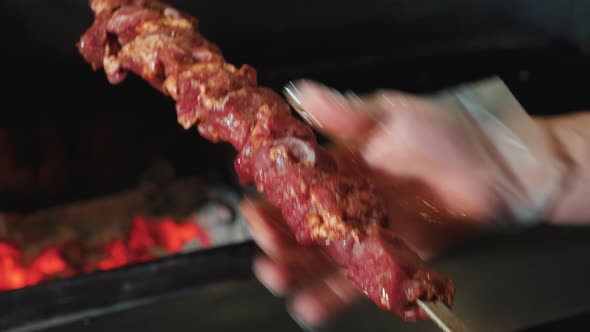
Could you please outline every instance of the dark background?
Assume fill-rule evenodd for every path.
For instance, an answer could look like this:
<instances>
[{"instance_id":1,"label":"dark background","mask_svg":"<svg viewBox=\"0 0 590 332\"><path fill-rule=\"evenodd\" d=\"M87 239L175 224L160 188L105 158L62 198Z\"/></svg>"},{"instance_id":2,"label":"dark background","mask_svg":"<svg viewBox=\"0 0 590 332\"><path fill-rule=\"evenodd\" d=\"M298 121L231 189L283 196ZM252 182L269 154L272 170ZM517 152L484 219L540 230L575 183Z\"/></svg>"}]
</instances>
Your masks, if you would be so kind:
<instances>
[{"instance_id":1,"label":"dark background","mask_svg":"<svg viewBox=\"0 0 590 332\"><path fill-rule=\"evenodd\" d=\"M438 1L367 0L363 1L171 1L197 17L204 35L221 46L227 58L236 64L248 63L258 68L261 83L277 89L289 80L305 77L316 79L338 88L364 92L379 88L392 88L415 92L428 92L454 84L494 74L501 75L529 111L538 114L560 113L589 106L587 92L589 72L590 2L584 0L556 1ZM210 144L177 126L172 101L162 96L133 76L118 87L109 86L102 72L94 73L78 54L74 44L91 23L92 15L85 0L42 1L14 0L0 2L2 50L0 54L0 73L3 83L0 123L0 211L27 211L132 187L146 171L162 160L168 162L179 175L200 174L235 183L231 170L231 150Z\"/></svg>"},{"instance_id":2,"label":"dark background","mask_svg":"<svg viewBox=\"0 0 590 332\"><path fill-rule=\"evenodd\" d=\"M339 88L365 92L378 88L390 88L422 93L498 73L503 78L528 111L534 114L559 114L589 107L590 2L585 0L557 1L514 0L486 1L396 0L334 1L262 1L171 1L200 19L203 34L222 47L227 58L235 64L250 63L259 69L260 82L277 90L288 81L306 76ZM2 82L0 113L0 211L28 211L133 187L155 165L165 160L178 176L197 174L223 182L235 183L231 170L232 152L225 146L211 144L198 137L194 131L185 132L176 123L173 103L133 76L118 87L109 86L102 72L94 73L78 54L74 46L80 35L93 21L86 1L80 0L0 1L0 75ZM478 243L450 255L435 266L451 276L462 288L454 310L474 325L492 331L521 328L589 310L586 264L589 249L587 230L543 228L528 234L499 237ZM64 330L142 329L147 331L176 330L243 330L251 327L260 330L300 330L285 313L282 301L273 298L252 281L245 286L222 286L222 291L205 291L123 313L73 323ZM376 324L375 331L406 330L392 315L377 314L371 305L369 311L345 317L340 326L360 331L368 320ZM413 325L414 330L435 331L432 325Z\"/></svg>"}]
</instances>

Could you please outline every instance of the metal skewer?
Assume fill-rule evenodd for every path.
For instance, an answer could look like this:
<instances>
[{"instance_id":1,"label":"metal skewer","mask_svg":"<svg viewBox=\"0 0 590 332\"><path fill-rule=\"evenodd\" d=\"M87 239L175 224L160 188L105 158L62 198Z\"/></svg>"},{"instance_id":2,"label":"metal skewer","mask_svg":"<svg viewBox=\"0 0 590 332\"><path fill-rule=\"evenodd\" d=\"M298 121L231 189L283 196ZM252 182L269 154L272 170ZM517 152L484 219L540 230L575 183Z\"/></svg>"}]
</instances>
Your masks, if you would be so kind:
<instances>
[{"instance_id":1,"label":"metal skewer","mask_svg":"<svg viewBox=\"0 0 590 332\"><path fill-rule=\"evenodd\" d=\"M433 322L445 332L471 332L461 320L441 301L426 301L418 300L417 303L427 314ZM309 125L319 125L319 122L308 113L301 108L301 102L298 97L299 96L299 92L294 84L290 82L290 86L285 87L283 92L288 102L294 110L298 112ZM306 331L311 331L311 329L300 321L295 316L291 315L300 326Z\"/></svg>"},{"instance_id":2,"label":"metal skewer","mask_svg":"<svg viewBox=\"0 0 590 332\"><path fill-rule=\"evenodd\" d=\"M466 326L444 303L440 301L426 301L418 300L417 303L427 314L434 323L439 326L439 328L445 332L471 332Z\"/></svg>"}]
</instances>

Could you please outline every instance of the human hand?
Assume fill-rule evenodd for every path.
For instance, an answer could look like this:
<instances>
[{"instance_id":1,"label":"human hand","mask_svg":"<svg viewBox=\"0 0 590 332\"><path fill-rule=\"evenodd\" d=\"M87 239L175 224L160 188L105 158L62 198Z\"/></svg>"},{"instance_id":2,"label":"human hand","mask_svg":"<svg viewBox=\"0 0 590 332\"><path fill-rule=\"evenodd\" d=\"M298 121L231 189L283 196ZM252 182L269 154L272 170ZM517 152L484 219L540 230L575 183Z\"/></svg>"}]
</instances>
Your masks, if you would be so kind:
<instances>
[{"instance_id":1,"label":"human hand","mask_svg":"<svg viewBox=\"0 0 590 332\"><path fill-rule=\"evenodd\" d=\"M352 95L347 97L310 82L302 82L288 90L294 108L318 130L330 137L335 143L333 150L337 160L344 160L340 167L352 166L360 175L370 177L387 205L391 228L403 238L426 260L453 243L469 229L493 220L509 218L530 224L530 215L538 216L555 184L559 182L559 164L546 164L548 158L543 133L518 112L516 100L492 84L492 89L476 89L476 101L486 106L496 108L493 119L483 123L465 109L468 100L462 103L453 95L445 93L425 98L388 90L363 97ZM312 325L321 324L362 297L337 266L333 265L317 248L300 248L277 211L263 202L248 200L242 206L243 213L250 225L254 239L266 254L255 261L254 270L259 280L274 293L289 297L291 312ZM523 143L517 148L507 147L508 142ZM525 163L517 152L528 154ZM532 146L525 145L532 140L536 143Z\"/></svg>"}]
</instances>

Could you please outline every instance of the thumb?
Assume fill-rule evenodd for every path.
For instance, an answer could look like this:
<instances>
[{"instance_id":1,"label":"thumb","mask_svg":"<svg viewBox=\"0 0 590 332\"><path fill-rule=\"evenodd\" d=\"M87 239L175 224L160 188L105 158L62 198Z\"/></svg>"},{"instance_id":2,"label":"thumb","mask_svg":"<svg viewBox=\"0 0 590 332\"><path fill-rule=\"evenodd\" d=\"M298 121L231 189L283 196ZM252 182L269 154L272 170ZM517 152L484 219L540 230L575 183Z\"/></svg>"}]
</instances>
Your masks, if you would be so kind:
<instances>
[{"instance_id":1,"label":"thumb","mask_svg":"<svg viewBox=\"0 0 590 332\"><path fill-rule=\"evenodd\" d=\"M356 141L367 136L365 134L373 128L376 122L375 117L369 112L370 104L366 102L364 98L351 95L346 97L334 90L328 88L318 83L305 80L294 83L290 83L284 89L285 94L290 103L297 112L311 125L317 130L323 134L337 141L346 142Z\"/></svg>"}]
</instances>

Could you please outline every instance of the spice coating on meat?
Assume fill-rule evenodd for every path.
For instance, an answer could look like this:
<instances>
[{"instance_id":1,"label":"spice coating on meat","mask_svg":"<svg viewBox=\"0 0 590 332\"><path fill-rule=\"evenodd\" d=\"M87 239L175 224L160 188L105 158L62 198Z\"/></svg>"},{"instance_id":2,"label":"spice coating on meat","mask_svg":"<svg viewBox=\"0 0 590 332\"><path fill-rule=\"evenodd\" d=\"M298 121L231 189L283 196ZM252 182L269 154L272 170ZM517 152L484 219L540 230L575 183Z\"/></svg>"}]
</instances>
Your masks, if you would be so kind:
<instances>
[{"instance_id":1,"label":"spice coating on meat","mask_svg":"<svg viewBox=\"0 0 590 332\"><path fill-rule=\"evenodd\" d=\"M141 77L158 90L174 98L179 123L186 129L196 126L202 136L214 142L222 141L231 143L238 152L235 167L242 184L255 184L259 191L265 193L268 200L280 209L288 225L301 244L316 244L324 248L336 262L348 268L348 277L359 287L381 308L396 313L406 320L423 320L427 316L416 304L417 299L439 299L450 305L454 294L454 287L450 280L428 268L398 237L383 228L388 223L383 206L370 183L339 171L333 156L326 150L319 146L310 128L292 116L288 104L272 90L256 86L256 70L246 65L239 68L225 62L220 50L197 32L197 21L188 15L157 1L143 0L91 0L90 5L95 14L95 21L81 38L78 47L85 59L96 69L103 68L109 81L114 84L122 82L129 71Z\"/></svg>"}]
</instances>

